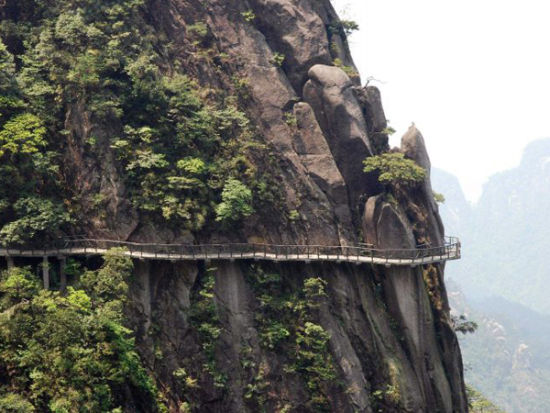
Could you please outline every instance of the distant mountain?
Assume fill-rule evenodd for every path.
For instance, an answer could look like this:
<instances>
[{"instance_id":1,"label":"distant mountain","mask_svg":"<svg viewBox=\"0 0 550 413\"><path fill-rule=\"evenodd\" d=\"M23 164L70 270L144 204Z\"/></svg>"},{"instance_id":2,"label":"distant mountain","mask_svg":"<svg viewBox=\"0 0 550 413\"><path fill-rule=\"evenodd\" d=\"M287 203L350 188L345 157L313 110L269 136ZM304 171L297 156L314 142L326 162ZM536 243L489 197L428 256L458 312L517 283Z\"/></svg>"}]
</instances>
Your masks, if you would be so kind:
<instances>
[{"instance_id":1,"label":"distant mountain","mask_svg":"<svg viewBox=\"0 0 550 413\"><path fill-rule=\"evenodd\" d=\"M550 357L547 350L550 346L550 317L538 314L527 308L499 297L492 297L479 302L468 300L455 283L447 281L449 296L454 315L467 314L468 318L477 322L480 326L475 333L459 337L465 365L465 375L467 383L479 390L489 399L509 413L546 413L550 404Z\"/></svg>"},{"instance_id":2,"label":"distant mountain","mask_svg":"<svg viewBox=\"0 0 550 413\"><path fill-rule=\"evenodd\" d=\"M440 214L445 226L445 230L448 235L459 235L463 236L465 231L469 230L469 226L472 214L472 207L466 199L463 192L457 177L440 169L432 168L431 176L432 186L435 191L444 195L445 202L441 203L439 209Z\"/></svg>"},{"instance_id":3,"label":"distant mountain","mask_svg":"<svg viewBox=\"0 0 550 413\"><path fill-rule=\"evenodd\" d=\"M544 139L532 143L526 148L520 165L516 168L494 175L485 185L479 202L472 207L468 205L456 180L451 174L435 169L432 178L434 190L443 193L447 200L441 207L441 214L448 233L459 234L463 242L463 258L462 263L449 265L449 277L456 279L469 297L481 297L485 295L497 295L522 304L536 311L550 315L550 302L546 291L550 283L550 265L546 258L550 249L550 139Z\"/></svg>"},{"instance_id":4,"label":"distant mountain","mask_svg":"<svg viewBox=\"0 0 550 413\"><path fill-rule=\"evenodd\" d=\"M550 267L546 260L550 246L550 138L531 143L525 150L520 165L513 169L494 175L484 186L482 196L476 205L469 205L455 176L437 169L432 170L433 189L445 195L446 201L439 207L447 234L460 236L463 246L463 257L461 261L449 263L446 268L448 292L454 314L467 314L469 319L479 323L478 332L460 338L465 366L466 381L509 413L547 413L550 402L550 304L547 293L550 282Z\"/></svg>"}]
</instances>

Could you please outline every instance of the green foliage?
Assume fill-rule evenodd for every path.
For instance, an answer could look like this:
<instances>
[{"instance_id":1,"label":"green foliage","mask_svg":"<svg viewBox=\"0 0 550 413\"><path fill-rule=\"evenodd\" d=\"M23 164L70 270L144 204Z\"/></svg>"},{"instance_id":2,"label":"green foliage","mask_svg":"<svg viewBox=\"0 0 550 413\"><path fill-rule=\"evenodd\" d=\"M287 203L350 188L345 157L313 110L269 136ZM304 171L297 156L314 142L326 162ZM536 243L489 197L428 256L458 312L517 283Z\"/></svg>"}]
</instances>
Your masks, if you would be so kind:
<instances>
[{"instance_id":1,"label":"green foliage","mask_svg":"<svg viewBox=\"0 0 550 413\"><path fill-rule=\"evenodd\" d=\"M8 94L12 93L15 88L15 66L13 56L9 52L4 44L0 38L0 95Z\"/></svg>"},{"instance_id":2,"label":"green foliage","mask_svg":"<svg viewBox=\"0 0 550 413\"><path fill-rule=\"evenodd\" d=\"M297 119L293 112L288 112L284 114L284 119L286 124L291 127L296 127L297 125Z\"/></svg>"},{"instance_id":3,"label":"green foliage","mask_svg":"<svg viewBox=\"0 0 550 413\"><path fill-rule=\"evenodd\" d=\"M330 336L315 320L319 308L326 299L326 281L317 277L306 278L302 288L299 292L294 291L286 285L278 274L264 272L260 267L254 267L248 279L257 297L259 304L259 308L256 314L256 321L259 325L260 343L266 350L282 352L288 355L290 360L285 369L286 374L297 374L304 378L310 397L306 404L309 409L316 411L329 411L330 407L329 394L329 389L336 379L336 374L333 360L328 347ZM265 381L269 381L269 377L265 377Z\"/></svg>"},{"instance_id":4,"label":"green foliage","mask_svg":"<svg viewBox=\"0 0 550 413\"><path fill-rule=\"evenodd\" d=\"M187 29L189 33L196 36L201 39L207 36L208 32L208 26L203 22L198 22L188 26L187 25Z\"/></svg>"},{"instance_id":5,"label":"green foliage","mask_svg":"<svg viewBox=\"0 0 550 413\"><path fill-rule=\"evenodd\" d=\"M346 35L350 35L351 34L355 31L359 30L359 26L356 21L350 20L340 20L341 25Z\"/></svg>"},{"instance_id":6,"label":"green foliage","mask_svg":"<svg viewBox=\"0 0 550 413\"><path fill-rule=\"evenodd\" d=\"M46 130L41 120L37 117L31 114L25 113L14 117L5 123L0 131L0 159L5 153L9 153L13 157L19 154L30 154L38 152L41 148L46 146L45 134Z\"/></svg>"},{"instance_id":7,"label":"green foliage","mask_svg":"<svg viewBox=\"0 0 550 413\"><path fill-rule=\"evenodd\" d=\"M364 160L364 172L377 172L379 181L383 184L388 185L403 185L407 186L422 182L426 176L426 170L418 165L412 160L405 158L403 153L395 152L369 157Z\"/></svg>"},{"instance_id":8,"label":"green foliage","mask_svg":"<svg viewBox=\"0 0 550 413\"><path fill-rule=\"evenodd\" d=\"M278 52L274 52L272 57L271 59L271 63L278 67L282 67L286 57L284 54Z\"/></svg>"},{"instance_id":9,"label":"green foliage","mask_svg":"<svg viewBox=\"0 0 550 413\"><path fill-rule=\"evenodd\" d=\"M275 321L266 326L260 333L260 339L261 345L268 349L273 350L283 341L290 336L290 333L283 323Z\"/></svg>"},{"instance_id":10,"label":"green foliage","mask_svg":"<svg viewBox=\"0 0 550 413\"><path fill-rule=\"evenodd\" d=\"M214 290L215 282L214 269L210 269L202 276L201 283L191 298L190 322L197 332L206 361L203 366L203 371L211 376L216 387L223 389L225 388L227 379L226 374L218 370L216 360L216 353L217 343L221 333L220 322L214 299Z\"/></svg>"},{"instance_id":11,"label":"green foliage","mask_svg":"<svg viewBox=\"0 0 550 413\"><path fill-rule=\"evenodd\" d=\"M359 26L356 21L350 20L338 20L338 21L331 23L328 28L331 34L344 34L347 36L351 35L355 31L359 30Z\"/></svg>"},{"instance_id":12,"label":"green foliage","mask_svg":"<svg viewBox=\"0 0 550 413\"><path fill-rule=\"evenodd\" d=\"M216 208L216 221L227 222L234 222L251 215L254 211L252 204L252 194L251 190L238 180L230 178L224 186L222 193L222 201Z\"/></svg>"},{"instance_id":13,"label":"green foliage","mask_svg":"<svg viewBox=\"0 0 550 413\"><path fill-rule=\"evenodd\" d=\"M13 393L7 393L3 394L0 394L0 411L7 413L30 413L36 411L34 407L30 402L20 395Z\"/></svg>"},{"instance_id":14,"label":"green foliage","mask_svg":"<svg viewBox=\"0 0 550 413\"><path fill-rule=\"evenodd\" d=\"M241 13L241 14L246 22L251 22L255 20L256 16L253 10L247 10Z\"/></svg>"},{"instance_id":15,"label":"green foliage","mask_svg":"<svg viewBox=\"0 0 550 413\"><path fill-rule=\"evenodd\" d=\"M396 133L396 131L393 127L389 126L385 128L379 133L382 133L388 135L392 135Z\"/></svg>"},{"instance_id":16,"label":"green foliage","mask_svg":"<svg viewBox=\"0 0 550 413\"><path fill-rule=\"evenodd\" d=\"M288 219L292 222L298 221L300 218L300 213L296 210L291 210L288 215Z\"/></svg>"},{"instance_id":17,"label":"green foliage","mask_svg":"<svg viewBox=\"0 0 550 413\"><path fill-rule=\"evenodd\" d=\"M223 92L207 92L182 73L169 44L153 34L154 28L143 18L144 0L128 0L99 2L64 0L52 3L35 0L27 0L25 8L33 11L21 14L16 21L4 20L0 26L0 37L15 38L20 46L15 57L0 43L0 180L7 183L0 191L0 203L14 204L18 198L35 196L70 206L72 214L87 213L88 204L99 214L104 205L89 199L81 204L63 200L74 198L73 189L61 173L67 146L65 136L72 134L77 119L86 119L94 133L85 135L86 156L102 161L107 148L111 148L122 168L129 197L144 219L167 221L183 229L200 230L208 221L215 225L215 208L219 203L225 181L229 175L242 182L256 195L267 202L266 181L270 177L257 171L255 164L267 159L267 149L257 142L246 114L238 106L238 99ZM204 44L209 38L208 27L203 21L187 26L187 33L193 42ZM9 206L0 223L13 220L14 213ZM246 86L242 83L235 92L244 97ZM176 62L169 70L161 64L167 60Z\"/></svg>"},{"instance_id":18,"label":"green foliage","mask_svg":"<svg viewBox=\"0 0 550 413\"><path fill-rule=\"evenodd\" d=\"M437 203L443 203L445 202L445 198L443 194L433 191L433 195L434 199Z\"/></svg>"},{"instance_id":19,"label":"green foliage","mask_svg":"<svg viewBox=\"0 0 550 413\"><path fill-rule=\"evenodd\" d=\"M0 235L3 244L7 245L22 244L39 236L43 236L47 234L55 234L59 231L60 227L70 221L69 215L65 212L61 206L55 204L51 201L33 197L31 198L22 198L15 202L13 209L16 215L16 219L3 226L0 231Z\"/></svg>"},{"instance_id":20,"label":"green foliage","mask_svg":"<svg viewBox=\"0 0 550 413\"><path fill-rule=\"evenodd\" d=\"M466 384L466 391L468 400L469 408L470 413L504 413L504 411L496 406L490 401L486 399L483 395L472 387Z\"/></svg>"},{"instance_id":21,"label":"green foliage","mask_svg":"<svg viewBox=\"0 0 550 413\"><path fill-rule=\"evenodd\" d=\"M468 320L464 314L459 316L452 316L452 320L455 331L464 334L470 333L474 333L478 329L478 325L476 322Z\"/></svg>"},{"instance_id":22,"label":"green foliage","mask_svg":"<svg viewBox=\"0 0 550 413\"><path fill-rule=\"evenodd\" d=\"M352 66L344 65L343 61L339 58L335 58L333 61L334 66L338 67L344 71L348 76L350 79L359 78L359 74Z\"/></svg>"},{"instance_id":23,"label":"green foliage","mask_svg":"<svg viewBox=\"0 0 550 413\"><path fill-rule=\"evenodd\" d=\"M203 104L196 92L196 84L184 76L176 76L170 79L164 78L161 86L154 87L163 103L156 112L167 111L166 117L157 117L156 124L136 128L126 125L124 138L115 140L112 145L127 172L127 178L135 205L144 212L159 214L166 220L173 221L188 229L197 230L202 228L217 202L226 176L237 176L253 184L259 182L256 170L249 160L252 149L262 150L261 146L253 143L246 115L229 102L223 109L217 109ZM223 202L223 208L234 206Z\"/></svg>"},{"instance_id":24,"label":"green foliage","mask_svg":"<svg viewBox=\"0 0 550 413\"><path fill-rule=\"evenodd\" d=\"M29 268L22 268L16 267L7 272L0 281L0 292L2 296L0 300L0 304L2 308L8 308L24 300L29 300L38 293L41 286L37 278L32 275Z\"/></svg>"},{"instance_id":25,"label":"green foliage","mask_svg":"<svg viewBox=\"0 0 550 413\"><path fill-rule=\"evenodd\" d=\"M54 411L58 412L81 411L113 411L124 408L127 402L136 401L144 411L156 411L158 407L155 385L142 366L136 350L131 330L124 326L123 305L126 299L127 286L126 282L132 268L131 260L114 251L106 256L104 265L97 271L87 273L83 284L68 288L65 297L58 292L39 290L37 281L27 268L14 268L0 274L0 370L5 374L0 379L0 411Z\"/></svg>"}]
</instances>

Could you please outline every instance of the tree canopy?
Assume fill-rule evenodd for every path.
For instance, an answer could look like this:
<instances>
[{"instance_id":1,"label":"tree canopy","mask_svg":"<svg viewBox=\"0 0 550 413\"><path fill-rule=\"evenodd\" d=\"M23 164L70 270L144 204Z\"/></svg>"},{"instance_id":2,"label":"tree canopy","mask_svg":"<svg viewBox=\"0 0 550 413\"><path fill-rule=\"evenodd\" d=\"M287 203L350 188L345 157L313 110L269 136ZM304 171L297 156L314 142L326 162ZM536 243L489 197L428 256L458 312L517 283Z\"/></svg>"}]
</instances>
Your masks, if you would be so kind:
<instances>
[{"instance_id":1,"label":"tree canopy","mask_svg":"<svg viewBox=\"0 0 550 413\"><path fill-rule=\"evenodd\" d=\"M403 185L410 185L421 182L425 179L427 173L425 169L420 166L410 159L405 158L405 154L398 152L392 152L370 157L364 160L364 172L377 172L379 182L386 185L392 184Z\"/></svg>"},{"instance_id":2,"label":"tree canopy","mask_svg":"<svg viewBox=\"0 0 550 413\"><path fill-rule=\"evenodd\" d=\"M67 289L66 296L56 291L41 290L38 280L28 268L13 268L0 274L0 410L4 412L21 412L44 411L66 412L83 411L93 412L114 411L118 408L124 408L129 396L140 403L142 411L158 411L161 403L157 401L157 391L153 381L147 373L136 350L131 330L124 325L123 307L127 299L127 281L132 269L132 261L113 250L106 256L104 265L98 271L87 271L82 274L80 283Z\"/></svg>"}]
</instances>

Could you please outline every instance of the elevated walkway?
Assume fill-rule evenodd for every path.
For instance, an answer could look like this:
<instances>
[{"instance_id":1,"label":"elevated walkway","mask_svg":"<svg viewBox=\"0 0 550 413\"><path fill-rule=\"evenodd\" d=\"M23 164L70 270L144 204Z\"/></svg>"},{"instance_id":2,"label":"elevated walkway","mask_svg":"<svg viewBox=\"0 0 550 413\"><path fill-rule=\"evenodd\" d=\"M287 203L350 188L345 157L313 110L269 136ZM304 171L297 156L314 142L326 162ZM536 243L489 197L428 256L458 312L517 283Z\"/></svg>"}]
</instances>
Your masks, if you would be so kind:
<instances>
[{"instance_id":1,"label":"elevated walkway","mask_svg":"<svg viewBox=\"0 0 550 413\"><path fill-rule=\"evenodd\" d=\"M93 239L64 239L57 242L57 246L43 249L27 248L0 248L0 257L6 257L8 268L14 265L13 258L42 258L42 268L44 288L49 290L50 284L49 270L51 257L57 258L59 262L60 288L64 290L67 283L65 268L66 258L72 256L98 256L103 255L113 248L122 248L122 254L136 259L151 260L188 261L211 260L260 260L278 262L327 262L383 265L387 267L396 266L411 266L424 265L459 259L461 252L461 244L457 238L449 237L443 246L420 246L414 249L381 249L365 244L353 246L289 245L260 244L246 243L210 244L199 245L191 244L150 244L121 241Z\"/></svg>"},{"instance_id":2,"label":"elevated walkway","mask_svg":"<svg viewBox=\"0 0 550 413\"><path fill-rule=\"evenodd\" d=\"M187 244L148 244L109 240L87 239L69 239L61 241L57 247L43 249L21 248L0 248L0 257L55 257L103 255L111 248L125 248L123 254L130 257L140 259L180 261L213 260L236 260L251 259L283 262L289 261L312 262L310 261L365 263L376 265L397 266L414 266L441 262L460 258L460 241L456 238L451 237L446 239L445 246L423 246L413 249L380 249L364 244L352 246L290 245L258 244L240 244L236 243L195 245Z\"/></svg>"}]
</instances>

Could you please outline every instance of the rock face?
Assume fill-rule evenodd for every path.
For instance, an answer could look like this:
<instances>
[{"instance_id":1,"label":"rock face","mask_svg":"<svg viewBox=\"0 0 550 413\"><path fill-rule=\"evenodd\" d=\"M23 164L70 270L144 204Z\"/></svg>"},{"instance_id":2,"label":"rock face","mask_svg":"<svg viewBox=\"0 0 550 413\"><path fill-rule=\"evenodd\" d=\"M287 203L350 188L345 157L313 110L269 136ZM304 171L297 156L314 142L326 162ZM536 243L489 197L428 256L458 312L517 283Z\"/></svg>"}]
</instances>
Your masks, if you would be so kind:
<instances>
[{"instance_id":1,"label":"rock face","mask_svg":"<svg viewBox=\"0 0 550 413\"><path fill-rule=\"evenodd\" d=\"M326 356L333 360L339 387L326 382L319 391L328 398L324 409L341 412L463 412L467 411L460 352L449 318L442 266L426 268L392 268L327 264L265 264L216 262L193 265L151 263L138 265L139 280L133 287L135 307L134 319L139 329L139 343L163 387L169 388L174 408L186 400L197 411L257 411L259 405L267 411L313 411L307 378L288 367L293 356L265 345L266 331L262 323L264 301L249 273L260 270L278 275L288 292L301 290L304 280L317 276L326 281L326 296L315 311L314 321L330 335ZM347 245L361 240L385 249L412 248L425 241L437 246L443 242L443 229L432 194L429 176L401 205L387 201L375 177L364 175L362 161L369 156L387 151L386 121L379 91L373 87L359 88L342 69L331 65L334 57L353 67L343 35L329 31L337 18L328 0L255 0L246 5L239 1L212 1L209 15L199 16L206 21L220 51L240 56L240 76L247 77L253 98L249 108L265 141L272 144L280 163L285 165L279 178L288 203L300 199L299 213L306 221L291 229L259 222L241 227L243 238L266 241ZM202 349L201 333L191 321L194 306L192 297L200 288L211 267L215 278L213 294L220 336L209 357ZM421 133L412 127L402 139L402 152L430 172L430 162ZM199 378L199 386L193 390L179 384L172 373L182 368L191 376ZM172 11L164 16L173 31L184 31L185 17ZM215 373L205 374L202 367L210 356L215 361L217 372L224 377L223 386L216 384ZM281 68L271 62L275 54L285 54ZM244 21L241 14L249 10L255 14L254 22ZM201 81L208 83L212 80L202 76ZM154 349L163 355L159 361Z\"/></svg>"},{"instance_id":2,"label":"rock face","mask_svg":"<svg viewBox=\"0 0 550 413\"><path fill-rule=\"evenodd\" d=\"M125 173L109 139L114 124L91 118L89 109L76 102L67 102L64 155L67 181L75 187L75 198L93 192L109 201L101 213L90 212L81 226L88 235L139 242L171 243L262 242L275 244L344 245L366 242L384 249L414 248L423 242L441 246L444 234L428 178L397 201L391 199L373 174L363 173L363 159L388 151L387 124L378 89L369 86L361 89L347 45L344 30L329 0L151 0L143 3L144 21L151 25L151 36L169 40L169 59L160 53L157 65L164 73L184 75L194 80L204 94L225 102L241 99L240 107L251 121L258 147L267 148L269 161L238 159L271 176L278 198L257 206L256 213L229 230L210 221L203 231L192 232L162 219L147 219L133 208L132 195L123 184ZM223 412L373 412L450 413L467 411L460 352L450 321L441 265L413 268L387 268L380 266L321 263L214 262L174 263L136 260L128 312L141 354L172 411ZM422 136L414 127L404 136L401 151L429 171L430 163ZM99 149L91 153L84 142L93 137ZM191 28L204 34L201 40L194 38Z\"/></svg>"}]
</instances>

